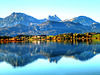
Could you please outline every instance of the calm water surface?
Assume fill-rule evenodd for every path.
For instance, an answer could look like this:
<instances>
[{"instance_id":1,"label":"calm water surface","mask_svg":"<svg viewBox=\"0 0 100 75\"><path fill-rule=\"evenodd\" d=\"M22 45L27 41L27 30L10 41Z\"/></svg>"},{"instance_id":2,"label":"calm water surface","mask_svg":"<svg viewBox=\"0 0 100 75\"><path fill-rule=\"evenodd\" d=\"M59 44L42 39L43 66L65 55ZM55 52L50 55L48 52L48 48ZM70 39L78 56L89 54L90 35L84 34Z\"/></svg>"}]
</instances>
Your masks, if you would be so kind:
<instances>
[{"instance_id":1,"label":"calm water surface","mask_svg":"<svg viewBox=\"0 0 100 75\"><path fill-rule=\"evenodd\" d=\"M78 42L77 44L66 42L46 42L34 41L30 43L16 43L0 44L0 75L100 75L100 42Z\"/></svg>"}]
</instances>

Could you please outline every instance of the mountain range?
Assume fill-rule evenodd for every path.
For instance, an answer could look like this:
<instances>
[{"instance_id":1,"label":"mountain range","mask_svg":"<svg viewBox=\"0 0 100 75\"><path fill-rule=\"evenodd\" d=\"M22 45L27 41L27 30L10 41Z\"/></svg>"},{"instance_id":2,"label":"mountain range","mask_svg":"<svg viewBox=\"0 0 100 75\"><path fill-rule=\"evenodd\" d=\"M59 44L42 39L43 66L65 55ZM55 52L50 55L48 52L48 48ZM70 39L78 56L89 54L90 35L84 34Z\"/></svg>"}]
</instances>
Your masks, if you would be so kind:
<instances>
[{"instance_id":1,"label":"mountain range","mask_svg":"<svg viewBox=\"0 0 100 75\"><path fill-rule=\"evenodd\" d=\"M100 23L97 22L88 17L84 16L75 17L75 18L68 20L61 20L57 15L51 16L50 14L47 18L41 19L37 19L31 16L27 15L23 13L17 13L13 12L13 13L5 18L0 18L0 36L14 36L22 34L31 35L39 35L43 34L48 35L55 35L63 33L78 33L93 32L100 32Z\"/></svg>"}]
</instances>

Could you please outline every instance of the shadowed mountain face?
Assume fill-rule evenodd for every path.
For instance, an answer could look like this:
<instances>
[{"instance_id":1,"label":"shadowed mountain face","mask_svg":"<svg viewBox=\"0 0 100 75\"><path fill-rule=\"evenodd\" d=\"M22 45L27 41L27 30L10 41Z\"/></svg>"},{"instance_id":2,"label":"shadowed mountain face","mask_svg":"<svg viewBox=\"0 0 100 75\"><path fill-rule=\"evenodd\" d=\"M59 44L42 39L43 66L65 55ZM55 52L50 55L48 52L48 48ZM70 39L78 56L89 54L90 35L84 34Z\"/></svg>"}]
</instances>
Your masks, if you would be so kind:
<instances>
[{"instance_id":1,"label":"shadowed mountain face","mask_svg":"<svg viewBox=\"0 0 100 75\"><path fill-rule=\"evenodd\" d=\"M90 59L97 54L99 54L100 52L100 46L99 46L100 44L92 44L92 43L89 45L84 44L86 43L79 43L78 45L74 44L72 45L68 43L64 44L65 43L50 42L46 43L48 42L43 42L37 41L37 44L35 41L32 43L14 43L4 44L0 44L0 60L1 62L5 61L12 65L13 66L17 67L18 66L23 66L27 65L27 64L35 61L39 59L43 59L47 60L47 59L51 62L57 62L55 63L59 62L59 61L63 56L70 57L74 57L72 58L77 59L81 61L85 61L89 59Z\"/></svg>"},{"instance_id":2,"label":"shadowed mountain face","mask_svg":"<svg viewBox=\"0 0 100 75\"><path fill-rule=\"evenodd\" d=\"M0 18L0 23L3 19L4 18Z\"/></svg>"},{"instance_id":3,"label":"shadowed mountain face","mask_svg":"<svg viewBox=\"0 0 100 75\"><path fill-rule=\"evenodd\" d=\"M31 25L33 26L27 26L22 24L18 24L10 27L1 28L0 31L0 35L5 36L3 35L8 36L8 35L10 36L21 35L19 34L37 35L43 34L48 35L56 35L64 33L76 33L74 32L78 33L93 32L100 32L100 24L99 23L95 23L89 26L84 26L79 23L74 23L69 21L61 22L51 21L47 21L41 24L39 24L35 26Z\"/></svg>"},{"instance_id":4,"label":"shadowed mountain face","mask_svg":"<svg viewBox=\"0 0 100 75\"><path fill-rule=\"evenodd\" d=\"M62 33L72 33L70 32L74 33L77 32L77 33L81 32L79 33L83 33L87 31L89 27L86 27L78 23L74 23L69 21L65 22L61 22L51 21L47 21L43 23L36 26L27 26L20 24L15 25L10 27L2 28L0 30L0 35L5 36L3 35L8 36L8 35L12 36L22 34L36 35L41 34L52 35L56 35Z\"/></svg>"},{"instance_id":5,"label":"shadowed mountain face","mask_svg":"<svg viewBox=\"0 0 100 75\"><path fill-rule=\"evenodd\" d=\"M21 34L27 34L25 35L30 34L35 34L35 31L34 26L27 26L20 24L15 25L10 27L0 29L0 35L2 35L15 36Z\"/></svg>"},{"instance_id":6,"label":"shadowed mountain face","mask_svg":"<svg viewBox=\"0 0 100 75\"><path fill-rule=\"evenodd\" d=\"M45 22L36 26L36 27L38 31L42 31L44 33L42 34L55 35L63 33L70 33L73 32L71 33L79 32L83 33L84 31L85 30L86 30L84 26L78 23L74 23L69 21L65 22L60 22L52 21L49 21Z\"/></svg>"},{"instance_id":7,"label":"shadowed mountain face","mask_svg":"<svg viewBox=\"0 0 100 75\"><path fill-rule=\"evenodd\" d=\"M100 23L95 23L91 25L91 26L93 30L98 29L100 29Z\"/></svg>"}]
</instances>

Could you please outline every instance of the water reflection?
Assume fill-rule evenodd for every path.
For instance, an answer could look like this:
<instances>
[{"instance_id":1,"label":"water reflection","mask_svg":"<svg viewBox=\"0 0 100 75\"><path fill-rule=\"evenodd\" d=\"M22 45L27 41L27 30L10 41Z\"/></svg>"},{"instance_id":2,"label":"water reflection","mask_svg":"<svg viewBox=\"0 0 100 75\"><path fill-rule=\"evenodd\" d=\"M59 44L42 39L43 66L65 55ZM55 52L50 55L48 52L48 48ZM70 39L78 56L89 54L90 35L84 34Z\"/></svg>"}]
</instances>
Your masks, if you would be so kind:
<instances>
[{"instance_id":1,"label":"water reflection","mask_svg":"<svg viewBox=\"0 0 100 75\"><path fill-rule=\"evenodd\" d=\"M19 67L21 67L26 65L39 59L47 59L51 62L55 62L55 63L59 62L59 60L63 57L71 57L78 60L82 61L86 61L86 60L90 59L97 54L100 53L100 48L99 44L100 46L99 42L93 42L93 41L88 43L87 45L87 42L85 42L77 41L77 43L73 41L74 42L67 42L69 41L60 42L48 41L50 42L46 41L32 41L29 43L30 42L25 43L25 42L16 43L0 44L0 62L6 61L8 63L15 67L21 66Z\"/></svg>"}]
</instances>

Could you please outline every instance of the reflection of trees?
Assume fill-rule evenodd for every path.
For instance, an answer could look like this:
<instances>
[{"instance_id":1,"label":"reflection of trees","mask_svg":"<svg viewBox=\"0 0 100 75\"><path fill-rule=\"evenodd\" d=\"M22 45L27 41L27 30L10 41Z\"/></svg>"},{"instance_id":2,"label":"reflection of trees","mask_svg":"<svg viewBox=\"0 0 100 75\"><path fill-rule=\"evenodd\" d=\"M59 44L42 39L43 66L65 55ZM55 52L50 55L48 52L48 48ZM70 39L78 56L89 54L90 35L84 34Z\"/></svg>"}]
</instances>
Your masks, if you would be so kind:
<instances>
[{"instance_id":1,"label":"reflection of trees","mask_svg":"<svg viewBox=\"0 0 100 75\"><path fill-rule=\"evenodd\" d=\"M100 48L99 44L94 44L96 45L92 44L88 45L81 43L77 45L75 44L72 45L70 44L61 43L57 42L59 43L55 42L40 42L42 43L37 44L39 43L17 43L1 44L0 47L0 59L1 63L3 61L5 61L13 65L14 66L23 66L28 64L29 63L33 62L38 59L47 59L51 62L56 62L56 63L60 60L62 56L72 57L76 59L78 59L82 61L87 60L91 58L97 54L100 53Z\"/></svg>"}]
</instances>

